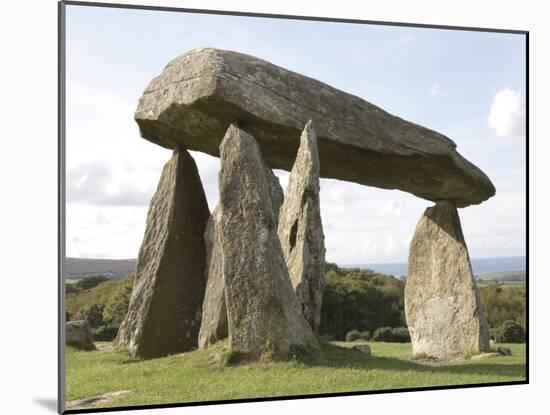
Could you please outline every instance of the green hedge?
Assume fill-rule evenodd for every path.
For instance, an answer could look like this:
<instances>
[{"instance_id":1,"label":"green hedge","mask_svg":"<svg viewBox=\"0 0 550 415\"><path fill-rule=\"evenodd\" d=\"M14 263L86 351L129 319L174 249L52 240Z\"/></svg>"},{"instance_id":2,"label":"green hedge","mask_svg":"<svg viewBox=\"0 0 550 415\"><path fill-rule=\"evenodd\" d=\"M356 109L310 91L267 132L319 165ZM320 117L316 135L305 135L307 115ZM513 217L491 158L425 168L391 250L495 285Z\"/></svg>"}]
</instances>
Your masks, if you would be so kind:
<instances>
[{"instance_id":1,"label":"green hedge","mask_svg":"<svg viewBox=\"0 0 550 415\"><path fill-rule=\"evenodd\" d=\"M525 330L523 326L512 320L505 320L499 327L495 329L491 330L491 335L497 343L521 343L525 342L526 338Z\"/></svg>"},{"instance_id":2,"label":"green hedge","mask_svg":"<svg viewBox=\"0 0 550 415\"><path fill-rule=\"evenodd\" d=\"M361 332L357 330L351 330L353 331L349 331L346 335L346 341L348 342L352 342L358 340L369 340L370 338L370 333L367 331Z\"/></svg>"},{"instance_id":3,"label":"green hedge","mask_svg":"<svg viewBox=\"0 0 550 415\"><path fill-rule=\"evenodd\" d=\"M408 329L403 327L398 327L394 328L388 327L380 327L373 333L372 341L385 342L401 343L405 343L410 342L410 335Z\"/></svg>"}]
</instances>

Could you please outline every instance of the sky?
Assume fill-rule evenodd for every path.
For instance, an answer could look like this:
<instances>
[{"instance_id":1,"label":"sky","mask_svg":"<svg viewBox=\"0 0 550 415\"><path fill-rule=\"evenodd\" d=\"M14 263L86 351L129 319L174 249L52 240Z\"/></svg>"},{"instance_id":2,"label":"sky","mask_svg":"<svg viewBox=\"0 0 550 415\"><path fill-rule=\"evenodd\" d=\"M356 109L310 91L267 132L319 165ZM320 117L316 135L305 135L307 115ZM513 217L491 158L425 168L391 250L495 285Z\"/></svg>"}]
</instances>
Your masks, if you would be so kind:
<instances>
[{"instance_id":1,"label":"sky","mask_svg":"<svg viewBox=\"0 0 550 415\"><path fill-rule=\"evenodd\" d=\"M496 188L496 195L483 204L459 209L462 225L471 258L526 255L526 228L525 43L523 35L404 27L134 10L69 5L67 9L66 54L67 115L66 136L66 248L67 256L94 258L135 258L143 236L148 204L156 188L162 168L171 155L171 151L142 139L133 117L139 98L151 79L173 58L194 48L211 47L248 53L283 67L317 79L368 101L397 116L445 134L457 144L457 150L489 176ZM434 203L397 190L386 190L330 179L321 179L321 210L328 261L340 264L362 264L406 261L414 229L424 210ZM193 151L211 211L217 203L219 159ZM285 190L289 172L275 170Z\"/></svg>"}]
</instances>

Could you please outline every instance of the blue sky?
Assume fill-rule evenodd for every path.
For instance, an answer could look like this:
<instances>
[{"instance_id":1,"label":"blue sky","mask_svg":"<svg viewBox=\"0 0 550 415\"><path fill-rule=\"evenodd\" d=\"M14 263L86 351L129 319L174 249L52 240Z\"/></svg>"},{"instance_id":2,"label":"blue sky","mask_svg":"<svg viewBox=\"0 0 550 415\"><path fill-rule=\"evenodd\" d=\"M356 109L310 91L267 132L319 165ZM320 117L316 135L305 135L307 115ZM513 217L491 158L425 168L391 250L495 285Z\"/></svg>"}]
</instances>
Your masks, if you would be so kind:
<instances>
[{"instance_id":1,"label":"blue sky","mask_svg":"<svg viewBox=\"0 0 550 415\"><path fill-rule=\"evenodd\" d=\"M148 201L155 189L162 166L170 156L170 152L140 138L133 116L139 97L151 79L160 73L168 61L189 50L200 47L215 47L248 53L309 76L361 97L400 117L439 131L454 140L460 153L487 173L497 188L497 195L484 204L459 210L471 257L517 256L525 254L525 49L522 35L242 17L67 6L67 255L72 256L120 258L136 257L143 233ZM327 260L341 263L397 262L406 260L409 241L422 211L433 203L399 191L390 191L325 179L321 183L321 206L327 246ZM217 200L218 159L194 152L212 210ZM276 171L282 185L286 186L288 173Z\"/></svg>"}]
</instances>

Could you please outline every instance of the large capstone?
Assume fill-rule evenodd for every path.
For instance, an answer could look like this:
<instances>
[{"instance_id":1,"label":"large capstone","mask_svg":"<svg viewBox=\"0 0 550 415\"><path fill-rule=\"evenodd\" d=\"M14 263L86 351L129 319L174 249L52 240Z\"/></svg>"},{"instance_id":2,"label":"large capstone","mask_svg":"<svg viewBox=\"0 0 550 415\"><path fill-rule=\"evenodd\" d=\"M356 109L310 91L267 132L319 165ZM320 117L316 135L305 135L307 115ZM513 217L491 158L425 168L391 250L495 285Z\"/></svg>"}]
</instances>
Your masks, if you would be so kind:
<instances>
[{"instance_id":1,"label":"large capstone","mask_svg":"<svg viewBox=\"0 0 550 415\"><path fill-rule=\"evenodd\" d=\"M232 350L257 355L267 352L286 355L292 345L319 347L310 327L303 316L289 277L277 231L276 211L272 203L269 181L266 175L266 166L259 147L252 136L231 124L221 144L221 167L219 175L220 200L221 208L220 232L223 255L223 275L225 282L225 295L228 318L229 342Z\"/></svg>"},{"instance_id":2,"label":"large capstone","mask_svg":"<svg viewBox=\"0 0 550 415\"><path fill-rule=\"evenodd\" d=\"M146 229L138 257L136 273L128 312L119 330L117 342L133 356L144 358L152 358L195 349L198 344L198 337L205 286L205 253L204 234L207 221L210 215L205 195L194 160L185 148L177 147L172 157L165 165L156 192L152 198L147 216Z\"/></svg>"},{"instance_id":3,"label":"large capstone","mask_svg":"<svg viewBox=\"0 0 550 415\"><path fill-rule=\"evenodd\" d=\"M324 238L320 210L319 189L319 161L316 135L311 120L306 126L301 137L301 142L295 162L290 175L286 194L280 212L280 218L278 232L291 280L297 296L301 304L303 314L315 333L319 331L322 297L324 285L324 273L325 253Z\"/></svg>"},{"instance_id":4,"label":"large capstone","mask_svg":"<svg viewBox=\"0 0 550 415\"><path fill-rule=\"evenodd\" d=\"M236 52L213 49L197 49L180 56L168 63L160 75L152 80L140 99L135 117L143 137L164 147L171 148L180 143L187 148L218 156L220 142L230 124L237 123L257 140L263 155L270 167L290 170L293 165L302 128L310 118L315 122L318 138L321 177L338 179L388 189L399 189L429 200L453 199L459 207L481 203L495 194L494 186L486 175L457 152L455 143L444 135L390 114L378 107L358 97L336 89L319 81L285 69L255 57Z\"/></svg>"},{"instance_id":5,"label":"large capstone","mask_svg":"<svg viewBox=\"0 0 550 415\"><path fill-rule=\"evenodd\" d=\"M206 255L206 279L207 283L206 288L202 311L202 320L199 335L199 348L205 348L219 340L226 338L228 334L227 312L225 300L225 282L223 276L223 264L224 252L221 245L219 224L221 217L221 205L217 205L212 214L207 224L205 233ZM284 194L277 177L273 174L272 170L264 164L266 178L271 202L275 216L276 223L278 220L278 214L280 207L283 202Z\"/></svg>"},{"instance_id":6,"label":"large capstone","mask_svg":"<svg viewBox=\"0 0 550 415\"><path fill-rule=\"evenodd\" d=\"M489 349L489 337L488 326L484 316L479 294L473 274L467 248L462 231L457 209L451 201L440 201L434 206L426 209L416 228L410 247L408 269L405 291L405 312L414 354L421 354L440 359L451 359L460 358L469 353L478 353Z\"/></svg>"}]
</instances>

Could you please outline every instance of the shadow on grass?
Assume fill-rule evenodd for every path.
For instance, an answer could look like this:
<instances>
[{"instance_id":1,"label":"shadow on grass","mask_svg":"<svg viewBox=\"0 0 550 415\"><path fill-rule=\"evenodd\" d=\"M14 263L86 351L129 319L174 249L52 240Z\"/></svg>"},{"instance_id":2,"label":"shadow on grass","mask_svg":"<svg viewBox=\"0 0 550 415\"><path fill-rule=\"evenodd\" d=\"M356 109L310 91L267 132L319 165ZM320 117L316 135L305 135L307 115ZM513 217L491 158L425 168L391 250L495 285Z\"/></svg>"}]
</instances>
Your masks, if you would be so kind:
<instances>
[{"instance_id":1,"label":"shadow on grass","mask_svg":"<svg viewBox=\"0 0 550 415\"><path fill-rule=\"evenodd\" d=\"M518 378L525 377L526 373L526 367L524 364L490 363L483 362L477 363L455 363L447 365L437 366L429 366L402 359L387 357L372 356L367 356L358 351L348 348L338 346L325 342L321 342L321 352L300 356L297 360L308 366L315 367L342 368L374 370L372 369L403 371L413 371L423 373L438 374L493 375L498 375Z\"/></svg>"}]
</instances>

